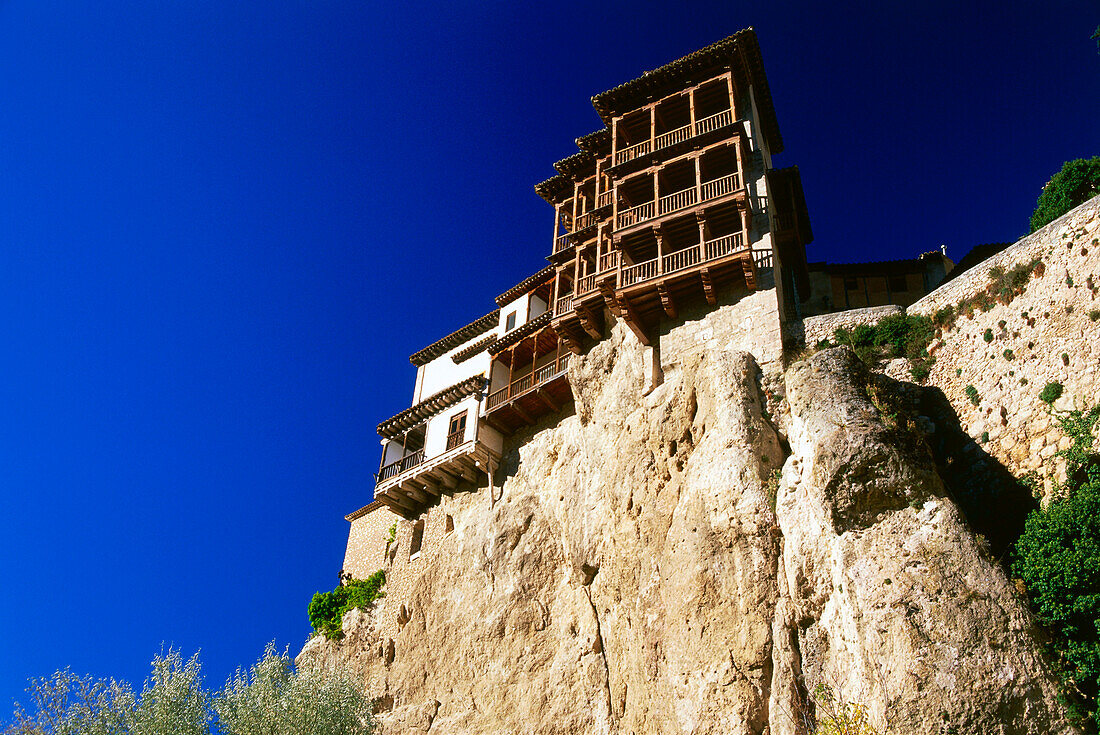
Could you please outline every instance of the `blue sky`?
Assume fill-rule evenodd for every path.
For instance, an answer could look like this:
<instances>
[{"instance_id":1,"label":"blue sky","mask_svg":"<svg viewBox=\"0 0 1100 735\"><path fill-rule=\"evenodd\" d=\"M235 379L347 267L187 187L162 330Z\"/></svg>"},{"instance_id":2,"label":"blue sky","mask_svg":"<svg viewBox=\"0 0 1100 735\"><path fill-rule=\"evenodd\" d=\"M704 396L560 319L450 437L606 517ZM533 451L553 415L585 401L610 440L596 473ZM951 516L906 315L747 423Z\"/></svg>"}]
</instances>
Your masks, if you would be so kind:
<instances>
[{"instance_id":1,"label":"blue sky","mask_svg":"<svg viewBox=\"0 0 1100 735\"><path fill-rule=\"evenodd\" d=\"M541 266L550 246L551 210L531 190L598 123L589 97L749 25L756 26L786 148L775 164L800 166L815 237L809 259L845 261L909 257L944 243L955 260L976 244L1023 235L1039 189L1066 159L1100 154L1100 56L1089 36L1100 21L1096 3L853 3L587 3L117 2L0 1L0 500L0 720L29 677L62 668L140 681L162 642L202 652L210 685L217 686L273 639L296 652L309 631L304 609L313 592L336 584L348 527L342 516L368 501L379 450L374 424L409 405L415 373L406 356L492 308L492 298Z\"/></svg>"}]
</instances>

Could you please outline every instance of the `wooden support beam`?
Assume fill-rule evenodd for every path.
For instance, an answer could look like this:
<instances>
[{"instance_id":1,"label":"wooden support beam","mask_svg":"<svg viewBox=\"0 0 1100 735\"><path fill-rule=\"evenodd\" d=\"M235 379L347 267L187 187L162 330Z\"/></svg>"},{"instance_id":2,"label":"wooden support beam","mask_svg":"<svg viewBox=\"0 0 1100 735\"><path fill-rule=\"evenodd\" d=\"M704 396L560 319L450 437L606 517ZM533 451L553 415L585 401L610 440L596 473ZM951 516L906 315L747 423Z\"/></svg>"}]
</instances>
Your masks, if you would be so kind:
<instances>
[{"instance_id":1,"label":"wooden support beam","mask_svg":"<svg viewBox=\"0 0 1100 735\"><path fill-rule=\"evenodd\" d=\"M621 315L617 301L615 297L615 281L612 277L604 280L598 284L599 290L604 299L605 304L616 318L620 318Z\"/></svg>"},{"instance_id":2,"label":"wooden support beam","mask_svg":"<svg viewBox=\"0 0 1100 735\"><path fill-rule=\"evenodd\" d=\"M488 414L482 418L484 422L502 434L510 434L510 429L496 418L496 415Z\"/></svg>"},{"instance_id":3,"label":"wooden support beam","mask_svg":"<svg viewBox=\"0 0 1100 735\"><path fill-rule=\"evenodd\" d=\"M417 507L415 503L407 497L403 497L392 489L384 495L390 502L390 504L395 505L409 512L417 512Z\"/></svg>"},{"instance_id":4,"label":"wooden support beam","mask_svg":"<svg viewBox=\"0 0 1100 735\"><path fill-rule=\"evenodd\" d=\"M438 497L442 494L441 484L429 476L426 475L419 478L420 482L424 485L427 492Z\"/></svg>"},{"instance_id":5,"label":"wooden support beam","mask_svg":"<svg viewBox=\"0 0 1100 735\"><path fill-rule=\"evenodd\" d=\"M431 501L433 499L428 494L409 483L403 483L400 489L408 494L407 495L419 503L425 504Z\"/></svg>"},{"instance_id":6,"label":"wooden support beam","mask_svg":"<svg viewBox=\"0 0 1100 735\"><path fill-rule=\"evenodd\" d=\"M578 355L582 354L582 349L580 344L576 339L574 335L562 332L564 333L559 335L562 342L571 352Z\"/></svg>"},{"instance_id":7,"label":"wooden support beam","mask_svg":"<svg viewBox=\"0 0 1100 735\"><path fill-rule=\"evenodd\" d=\"M576 310L580 319L581 324L584 329L593 339L597 341L601 340L603 336L595 317L589 309L585 306L577 305Z\"/></svg>"},{"instance_id":8,"label":"wooden support beam","mask_svg":"<svg viewBox=\"0 0 1100 735\"><path fill-rule=\"evenodd\" d=\"M665 313L671 318L675 319L677 316L677 310L672 295L667 286L664 282L660 282L657 286L658 293Z\"/></svg>"},{"instance_id":9,"label":"wooden support beam","mask_svg":"<svg viewBox=\"0 0 1100 735\"><path fill-rule=\"evenodd\" d=\"M402 515L407 511L392 498L384 494L382 495L378 495L375 499L381 502L394 511Z\"/></svg>"},{"instance_id":10,"label":"wooden support beam","mask_svg":"<svg viewBox=\"0 0 1100 735\"><path fill-rule=\"evenodd\" d=\"M646 328L629 300L624 296L619 296L621 316L632 331L641 343L646 346L652 346L651 340L646 332Z\"/></svg>"},{"instance_id":11,"label":"wooden support beam","mask_svg":"<svg viewBox=\"0 0 1100 735\"><path fill-rule=\"evenodd\" d=\"M711 275L709 268L704 266L699 270L707 303L712 306L717 304L715 290Z\"/></svg>"},{"instance_id":12,"label":"wooden support beam","mask_svg":"<svg viewBox=\"0 0 1100 735\"><path fill-rule=\"evenodd\" d=\"M537 397L545 403L552 411L556 413L560 411L560 407L553 399L545 389L540 389L535 392Z\"/></svg>"},{"instance_id":13,"label":"wooden support beam","mask_svg":"<svg viewBox=\"0 0 1100 735\"><path fill-rule=\"evenodd\" d=\"M746 284L750 290L756 290L757 286L756 272L756 268L750 252L741 257L741 262L744 273Z\"/></svg>"},{"instance_id":14,"label":"wooden support beam","mask_svg":"<svg viewBox=\"0 0 1100 735\"><path fill-rule=\"evenodd\" d=\"M526 424L534 424L534 419L516 403L513 403L512 408L520 417Z\"/></svg>"}]
</instances>

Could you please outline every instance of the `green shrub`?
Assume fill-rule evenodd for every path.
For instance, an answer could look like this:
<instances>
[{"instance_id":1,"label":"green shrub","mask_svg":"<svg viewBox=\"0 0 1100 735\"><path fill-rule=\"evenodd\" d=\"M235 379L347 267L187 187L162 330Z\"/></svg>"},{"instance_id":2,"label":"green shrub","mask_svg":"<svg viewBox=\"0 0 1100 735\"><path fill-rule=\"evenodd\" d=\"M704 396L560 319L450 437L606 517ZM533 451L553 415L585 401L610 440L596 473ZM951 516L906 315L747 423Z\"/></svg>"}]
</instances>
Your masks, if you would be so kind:
<instances>
[{"instance_id":1,"label":"green shrub","mask_svg":"<svg viewBox=\"0 0 1100 735\"><path fill-rule=\"evenodd\" d=\"M1014 359L1014 354L1013 350L1009 349L1004 349L1003 355L1005 359L1010 361Z\"/></svg>"},{"instance_id":2,"label":"green shrub","mask_svg":"<svg viewBox=\"0 0 1100 735\"><path fill-rule=\"evenodd\" d=\"M1052 404L1062 396L1063 392L1063 385L1058 382L1048 382L1039 394L1039 399L1046 403Z\"/></svg>"},{"instance_id":3,"label":"green shrub","mask_svg":"<svg viewBox=\"0 0 1100 735\"><path fill-rule=\"evenodd\" d=\"M350 580L344 584L338 586L330 592L319 592L314 595L307 610L310 623L315 630L331 640L337 640L343 637L342 626L343 615L350 610L357 608L366 609L385 594L382 588L385 583L385 575L383 570L378 570L364 580Z\"/></svg>"},{"instance_id":4,"label":"green shrub","mask_svg":"<svg viewBox=\"0 0 1100 735\"><path fill-rule=\"evenodd\" d=\"M1093 309L1088 312L1088 316L1090 320L1094 322L1100 320L1100 310Z\"/></svg>"},{"instance_id":5,"label":"green shrub","mask_svg":"<svg viewBox=\"0 0 1100 735\"><path fill-rule=\"evenodd\" d=\"M967 385L963 391L971 403L976 406L980 404L980 396L976 388L972 385Z\"/></svg>"},{"instance_id":6,"label":"green shrub","mask_svg":"<svg viewBox=\"0 0 1100 735\"><path fill-rule=\"evenodd\" d=\"M1061 170L1055 174L1044 187L1030 221L1032 232L1051 222L1096 195L1100 192L1100 156L1095 156L1089 159L1077 159L1065 162Z\"/></svg>"},{"instance_id":7,"label":"green shrub","mask_svg":"<svg viewBox=\"0 0 1100 735\"><path fill-rule=\"evenodd\" d=\"M987 328L983 334L983 338L986 343L990 343L993 341L994 337L992 329Z\"/></svg>"},{"instance_id":8,"label":"green shrub","mask_svg":"<svg viewBox=\"0 0 1100 735\"><path fill-rule=\"evenodd\" d=\"M1026 586L1031 603L1041 622L1051 635L1054 658L1060 665L1062 677L1069 691L1084 701L1069 700L1072 714L1084 718L1091 712L1094 722L1100 724L1096 701L1100 679L1100 467L1093 465L1088 471L1084 481L1071 489L1065 497L1055 498L1046 509L1032 511L1025 524L1025 531L1015 545L1013 570Z\"/></svg>"}]
</instances>

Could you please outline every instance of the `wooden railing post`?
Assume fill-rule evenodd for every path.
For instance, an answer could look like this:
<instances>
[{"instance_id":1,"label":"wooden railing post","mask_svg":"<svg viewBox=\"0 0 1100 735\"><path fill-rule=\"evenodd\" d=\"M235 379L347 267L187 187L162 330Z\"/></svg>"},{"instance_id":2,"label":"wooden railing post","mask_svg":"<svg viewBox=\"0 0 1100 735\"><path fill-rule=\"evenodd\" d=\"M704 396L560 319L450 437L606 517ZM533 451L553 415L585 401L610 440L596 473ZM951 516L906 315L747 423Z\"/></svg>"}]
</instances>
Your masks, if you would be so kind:
<instances>
[{"instance_id":1,"label":"wooden railing post","mask_svg":"<svg viewBox=\"0 0 1100 735\"><path fill-rule=\"evenodd\" d=\"M653 104L650 108L650 134L649 138L650 142L650 152L656 149L656 135L655 131L656 119L656 104Z\"/></svg>"},{"instance_id":2,"label":"wooden railing post","mask_svg":"<svg viewBox=\"0 0 1100 735\"><path fill-rule=\"evenodd\" d=\"M705 234L705 221L703 211L697 211L695 215L696 217L699 230L699 261L702 262L706 261L706 256L705 245L706 241Z\"/></svg>"},{"instance_id":3,"label":"wooden railing post","mask_svg":"<svg viewBox=\"0 0 1100 735\"><path fill-rule=\"evenodd\" d=\"M659 228L654 228L654 232L657 242L657 273L659 274L663 273L664 263L664 236L662 230Z\"/></svg>"},{"instance_id":4,"label":"wooden railing post","mask_svg":"<svg viewBox=\"0 0 1100 735\"><path fill-rule=\"evenodd\" d=\"M701 169L701 156L697 154L694 158L695 181L696 197L696 204L700 204L703 200L702 194Z\"/></svg>"}]
</instances>

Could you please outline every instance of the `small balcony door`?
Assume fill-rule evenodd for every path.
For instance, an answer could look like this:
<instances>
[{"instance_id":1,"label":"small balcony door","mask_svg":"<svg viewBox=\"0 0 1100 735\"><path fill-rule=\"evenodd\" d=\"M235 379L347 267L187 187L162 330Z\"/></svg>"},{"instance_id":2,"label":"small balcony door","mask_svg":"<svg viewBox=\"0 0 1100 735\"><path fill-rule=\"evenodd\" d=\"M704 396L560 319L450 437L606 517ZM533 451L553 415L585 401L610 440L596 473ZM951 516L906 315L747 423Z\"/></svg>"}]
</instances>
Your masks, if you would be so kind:
<instances>
[{"instance_id":1,"label":"small balcony door","mask_svg":"<svg viewBox=\"0 0 1100 735\"><path fill-rule=\"evenodd\" d=\"M468 411L464 411L451 417L450 419L446 446L448 451L462 444L465 432Z\"/></svg>"}]
</instances>

